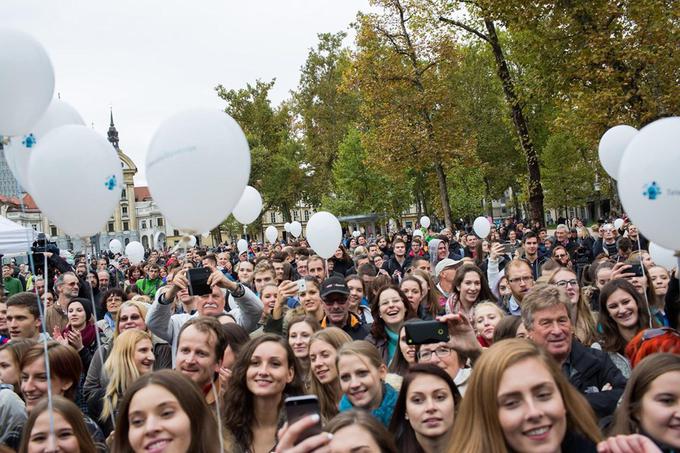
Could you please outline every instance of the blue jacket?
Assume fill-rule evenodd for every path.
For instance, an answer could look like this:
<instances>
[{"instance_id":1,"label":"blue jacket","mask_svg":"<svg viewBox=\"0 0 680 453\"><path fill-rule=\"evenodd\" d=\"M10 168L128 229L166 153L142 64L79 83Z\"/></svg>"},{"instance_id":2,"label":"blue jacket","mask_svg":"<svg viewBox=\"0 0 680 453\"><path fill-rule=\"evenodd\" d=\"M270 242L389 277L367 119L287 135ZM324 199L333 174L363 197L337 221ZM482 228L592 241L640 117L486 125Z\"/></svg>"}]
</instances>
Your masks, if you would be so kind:
<instances>
[{"instance_id":1,"label":"blue jacket","mask_svg":"<svg viewBox=\"0 0 680 453\"><path fill-rule=\"evenodd\" d=\"M383 385L383 398L379 407L370 413L381 422L385 427L389 426L391 420L398 396L398 392L393 387L385 383ZM339 411L342 412L350 410L354 408L352 404L344 394L339 404Z\"/></svg>"}]
</instances>

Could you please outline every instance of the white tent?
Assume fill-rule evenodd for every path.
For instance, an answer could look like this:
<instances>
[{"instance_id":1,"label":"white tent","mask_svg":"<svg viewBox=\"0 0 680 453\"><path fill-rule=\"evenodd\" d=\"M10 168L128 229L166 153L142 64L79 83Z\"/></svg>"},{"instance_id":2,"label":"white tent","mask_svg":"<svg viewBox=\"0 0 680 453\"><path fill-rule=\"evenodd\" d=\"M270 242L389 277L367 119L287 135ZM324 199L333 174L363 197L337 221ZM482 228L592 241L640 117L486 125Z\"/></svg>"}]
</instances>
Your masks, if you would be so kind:
<instances>
[{"instance_id":1,"label":"white tent","mask_svg":"<svg viewBox=\"0 0 680 453\"><path fill-rule=\"evenodd\" d=\"M8 219L0 215L0 254L4 255L25 253L29 252L32 245L38 233L31 228L27 228Z\"/></svg>"}]
</instances>

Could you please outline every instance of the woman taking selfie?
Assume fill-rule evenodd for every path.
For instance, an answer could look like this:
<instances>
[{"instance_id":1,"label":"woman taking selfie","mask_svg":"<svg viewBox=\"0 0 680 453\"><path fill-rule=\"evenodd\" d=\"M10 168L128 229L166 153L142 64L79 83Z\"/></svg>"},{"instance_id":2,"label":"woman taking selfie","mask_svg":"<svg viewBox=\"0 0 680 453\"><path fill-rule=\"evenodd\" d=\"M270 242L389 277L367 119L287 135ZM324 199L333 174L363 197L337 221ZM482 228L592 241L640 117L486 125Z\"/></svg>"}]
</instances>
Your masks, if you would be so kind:
<instances>
[{"instance_id":1,"label":"woman taking selfie","mask_svg":"<svg viewBox=\"0 0 680 453\"><path fill-rule=\"evenodd\" d=\"M368 411L385 426L389 425L398 395L397 391L390 385L386 383L387 369L374 345L364 340L358 340L341 346L336 359L341 389L344 394L339 405L340 413L354 408Z\"/></svg>"},{"instance_id":2,"label":"woman taking selfie","mask_svg":"<svg viewBox=\"0 0 680 453\"><path fill-rule=\"evenodd\" d=\"M224 451L220 437L221 430L201 393L193 382L179 373L171 370L161 370L141 377L130 386L120 404L118 416L116 420L116 430L111 451L117 453L146 453L155 449L169 452L220 453Z\"/></svg>"},{"instance_id":3,"label":"woman taking selfie","mask_svg":"<svg viewBox=\"0 0 680 453\"><path fill-rule=\"evenodd\" d=\"M389 431L394 434L399 451L418 453L436 453L445 451L450 442L450 438L453 428L456 409L460 403L462 398L456 386L449 375L439 367L429 364L417 364L411 368L404 379L390 424Z\"/></svg>"},{"instance_id":4,"label":"woman taking selfie","mask_svg":"<svg viewBox=\"0 0 680 453\"><path fill-rule=\"evenodd\" d=\"M520 339L509 339L498 342L484 352L476 363L466 394L456 418L450 453L540 452L595 452L595 446L601 437L593 412L585 398L570 384L557 364L542 348L529 341Z\"/></svg>"},{"instance_id":5,"label":"woman taking selfie","mask_svg":"<svg viewBox=\"0 0 680 453\"><path fill-rule=\"evenodd\" d=\"M226 436L231 452L269 453L276 445L276 435L281 420L284 398L301 394L303 386L294 353L286 340L274 334L266 334L245 345L232 369L232 374L224 400L225 404L223 422L226 429Z\"/></svg>"}]
</instances>

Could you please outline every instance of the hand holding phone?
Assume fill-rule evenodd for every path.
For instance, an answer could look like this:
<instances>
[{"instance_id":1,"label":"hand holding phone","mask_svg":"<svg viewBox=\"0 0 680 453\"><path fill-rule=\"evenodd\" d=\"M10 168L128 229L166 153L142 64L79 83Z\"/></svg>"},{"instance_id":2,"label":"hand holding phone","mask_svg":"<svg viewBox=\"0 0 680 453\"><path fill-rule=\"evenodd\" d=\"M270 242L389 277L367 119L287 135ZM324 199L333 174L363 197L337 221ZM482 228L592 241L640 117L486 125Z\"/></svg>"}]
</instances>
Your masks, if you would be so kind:
<instances>
[{"instance_id":1,"label":"hand holding phone","mask_svg":"<svg viewBox=\"0 0 680 453\"><path fill-rule=\"evenodd\" d=\"M318 415L318 420L314 425L304 430L298 437L295 442L296 445L308 438L321 433L322 429L320 418L320 406L316 395L303 395L301 396L289 397L285 399L285 403L286 414L289 426L310 415Z\"/></svg>"},{"instance_id":2,"label":"hand holding phone","mask_svg":"<svg viewBox=\"0 0 680 453\"><path fill-rule=\"evenodd\" d=\"M213 291L208 283L208 279L212 273L210 268L204 267L203 268L187 269L187 275L189 284L188 286L190 296L199 296L209 294Z\"/></svg>"}]
</instances>

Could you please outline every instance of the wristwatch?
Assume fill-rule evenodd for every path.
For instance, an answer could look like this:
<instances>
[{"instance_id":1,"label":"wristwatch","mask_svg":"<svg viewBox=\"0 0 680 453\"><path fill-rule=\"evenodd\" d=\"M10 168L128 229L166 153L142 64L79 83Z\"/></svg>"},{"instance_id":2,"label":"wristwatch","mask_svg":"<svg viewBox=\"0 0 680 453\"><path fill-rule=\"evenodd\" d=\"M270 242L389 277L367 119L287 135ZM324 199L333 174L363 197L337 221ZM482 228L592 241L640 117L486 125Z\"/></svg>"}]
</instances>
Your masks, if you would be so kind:
<instances>
[{"instance_id":1,"label":"wristwatch","mask_svg":"<svg viewBox=\"0 0 680 453\"><path fill-rule=\"evenodd\" d=\"M245 294L245 288L243 284L239 282L236 289L232 291L233 290L228 290L232 297L237 298L243 297Z\"/></svg>"}]
</instances>

